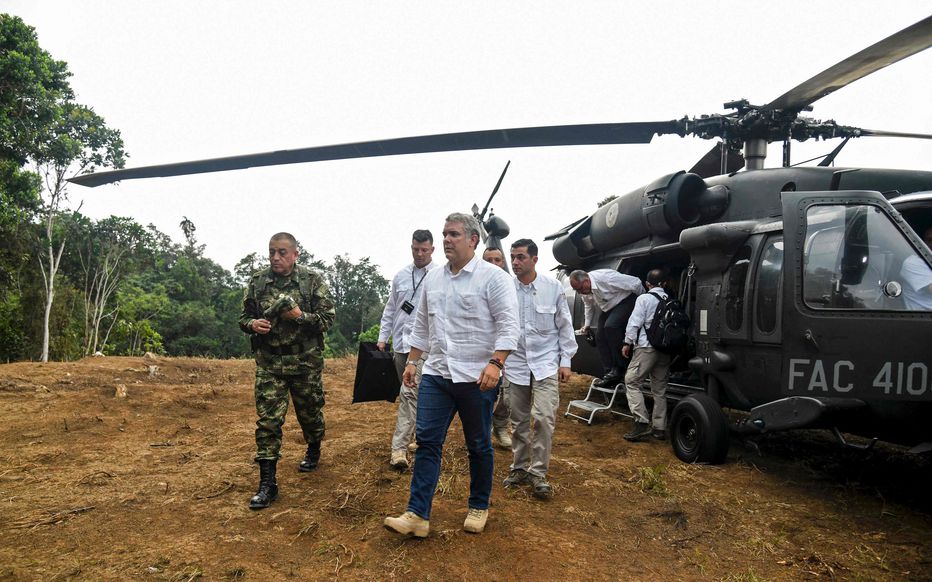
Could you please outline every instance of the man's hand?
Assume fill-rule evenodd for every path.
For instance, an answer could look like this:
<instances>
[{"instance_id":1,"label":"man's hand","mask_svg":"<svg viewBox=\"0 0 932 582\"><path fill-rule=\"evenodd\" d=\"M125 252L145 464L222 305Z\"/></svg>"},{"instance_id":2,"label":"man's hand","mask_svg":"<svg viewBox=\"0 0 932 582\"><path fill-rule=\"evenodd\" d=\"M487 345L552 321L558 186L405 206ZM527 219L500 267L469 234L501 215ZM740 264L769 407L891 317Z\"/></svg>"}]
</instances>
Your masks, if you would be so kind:
<instances>
[{"instance_id":1,"label":"man's hand","mask_svg":"<svg viewBox=\"0 0 932 582\"><path fill-rule=\"evenodd\" d=\"M269 320L265 319L254 319L251 324L252 331L258 334L263 335L268 334L271 329L271 324Z\"/></svg>"},{"instance_id":2,"label":"man's hand","mask_svg":"<svg viewBox=\"0 0 932 582\"><path fill-rule=\"evenodd\" d=\"M300 307L296 306L290 310L281 314L281 317L288 320L293 320L301 316L302 314Z\"/></svg>"},{"instance_id":3,"label":"man's hand","mask_svg":"<svg viewBox=\"0 0 932 582\"><path fill-rule=\"evenodd\" d=\"M589 331L591 326L585 325L583 327L578 330L579 335L586 335Z\"/></svg>"},{"instance_id":4,"label":"man's hand","mask_svg":"<svg viewBox=\"0 0 932 582\"><path fill-rule=\"evenodd\" d=\"M407 364L405 367L402 379L403 384L410 388L416 388L415 380L416 372L416 364ZM384 343L381 344L384 346Z\"/></svg>"},{"instance_id":5,"label":"man's hand","mask_svg":"<svg viewBox=\"0 0 932 582\"><path fill-rule=\"evenodd\" d=\"M489 363L485 368L477 381L480 391L486 391L494 388L498 385L501 375L501 370L496 365Z\"/></svg>"},{"instance_id":6,"label":"man's hand","mask_svg":"<svg viewBox=\"0 0 932 582\"><path fill-rule=\"evenodd\" d=\"M622 346L621 352L622 356L627 359L630 359L631 355L631 346L630 344L626 344Z\"/></svg>"},{"instance_id":7,"label":"man's hand","mask_svg":"<svg viewBox=\"0 0 932 582\"><path fill-rule=\"evenodd\" d=\"M558 367L558 378L559 382L567 382L570 378L572 373L570 367Z\"/></svg>"},{"instance_id":8,"label":"man's hand","mask_svg":"<svg viewBox=\"0 0 932 582\"><path fill-rule=\"evenodd\" d=\"M384 352L386 347L386 342L381 342L381 341L377 343L377 347L379 350L380 351Z\"/></svg>"}]
</instances>

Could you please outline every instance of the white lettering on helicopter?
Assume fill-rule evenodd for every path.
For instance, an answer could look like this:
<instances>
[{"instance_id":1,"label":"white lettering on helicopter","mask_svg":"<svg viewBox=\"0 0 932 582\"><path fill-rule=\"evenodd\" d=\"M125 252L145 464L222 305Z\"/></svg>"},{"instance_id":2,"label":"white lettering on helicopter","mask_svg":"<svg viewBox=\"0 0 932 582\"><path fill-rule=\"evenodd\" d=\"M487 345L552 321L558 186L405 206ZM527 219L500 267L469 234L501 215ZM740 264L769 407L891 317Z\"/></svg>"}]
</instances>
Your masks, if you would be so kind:
<instances>
[{"instance_id":1,"label":"white lettering on helicopter","mask_svg":"<svg viewBox=\"0 0 932 582\"><path fill-rule=\"evenodd\" d=\"M789 362L788 385L788 392L834 392L844 394L854 389L853 375L855 370L854 362L842 360L827 364L821 360L815 360L791 358ZM929 381L928 365L920 362L885 362L874 377L871 386L882 390L884 395L898 395L921 396L927 392L932 394L932 386Z\"/></svg>"},{"instance_id":2,"label":"white lettering on helicopter","mask_svg":"<svg viewBox=\"0 0 932 582\"><path fill-rule=\"evenodd\" d=\"M789 384L788 389L792 391L796 390L796 378L809 378L807 389L810 392L818 390L825 392L830 391L824 363L820 360L813 361L806 359L790 359L789 366ZM854 389L854 383L841 384L843 371L845 367L847 372L853 372L855 364L846 360L838 360L831 368L831 389L842 394ZM797 368L803 366L812 366L808 372Z\"/></svg>"}]
</instances>

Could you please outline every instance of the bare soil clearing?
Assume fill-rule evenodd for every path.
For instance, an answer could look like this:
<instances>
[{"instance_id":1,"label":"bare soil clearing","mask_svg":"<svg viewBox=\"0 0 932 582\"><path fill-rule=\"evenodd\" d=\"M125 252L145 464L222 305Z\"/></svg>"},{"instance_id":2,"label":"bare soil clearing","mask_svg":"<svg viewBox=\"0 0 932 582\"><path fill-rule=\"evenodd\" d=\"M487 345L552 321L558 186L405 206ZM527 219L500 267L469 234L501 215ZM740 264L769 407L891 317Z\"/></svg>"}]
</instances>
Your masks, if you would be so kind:
<instances>
[{"instance_id":1,"label":"bare soil clearing","mask_svg":"<svg viewBox=\"0 0 932 582\"><path fill-rule=\"evenodd\" d=\"M603 417L591 427L559 416L551 472L554 500L539 502L527 490L505 491L500 484L508 469L510 452L496 449L496 481L487 531L478 536L462 532L468 485L468 463L458 422L451 427L428 539L406 540L382 528L382 519L405 509L410 475L392 470L387 463L396 406L385 402L350 405L355 359L328 360L325 373L327 434L319 470L306 475L295 471L305 446L290 411L279 470L280 499L267 511L250 511L246 505L257 484L254 450L253 362L106 357L66 363L0 365L0 580L282 580L508 580L607 579L630 580L875 580L932 579L931 462L886 446L868 455L843 451L820 434L774 435L749 443L734 443L725 466L695 466L679 463L666 443L627 444L622 438L631 421ZM562 387L562 404L584 393L589 379L580 375Z\"/></svg>"}]
</instances>

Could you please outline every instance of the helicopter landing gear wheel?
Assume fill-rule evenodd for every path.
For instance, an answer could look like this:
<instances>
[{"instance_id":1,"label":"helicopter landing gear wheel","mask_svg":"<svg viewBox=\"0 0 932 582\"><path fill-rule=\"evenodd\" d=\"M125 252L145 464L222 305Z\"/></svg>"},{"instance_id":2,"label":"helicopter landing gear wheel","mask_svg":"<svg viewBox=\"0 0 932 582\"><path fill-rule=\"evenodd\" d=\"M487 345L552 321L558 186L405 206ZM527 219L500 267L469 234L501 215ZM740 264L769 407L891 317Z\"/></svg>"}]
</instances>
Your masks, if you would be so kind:
<instances>
[{"instance_id":1,"label":"helicopter landing gear wheel","mask_svg":"<svg viewBox=\"0 0 932 582\"><path fill-rule=\"evenodd\" d=\"M725 415L718 403L705 394L695 394L683 398L675 407L672 414L670 426L670 437L675 454L682 462L717 464L724 462L729 448L729 430Z\"/></svg>"}]
</instances>

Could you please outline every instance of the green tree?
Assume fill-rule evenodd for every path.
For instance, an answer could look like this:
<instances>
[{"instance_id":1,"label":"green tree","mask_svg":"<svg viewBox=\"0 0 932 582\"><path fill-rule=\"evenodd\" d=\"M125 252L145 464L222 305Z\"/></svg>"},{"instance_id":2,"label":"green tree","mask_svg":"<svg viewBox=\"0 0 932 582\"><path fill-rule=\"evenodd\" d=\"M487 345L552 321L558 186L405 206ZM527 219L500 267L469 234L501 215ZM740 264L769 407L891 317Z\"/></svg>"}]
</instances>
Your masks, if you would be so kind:
<instances>
[{"instance_id":1,"label":"green tree","mask_svg":"<svg viewBox=\"0 0 932 582\"><path fill-rule=\"evenodd\" d=\"M28 324L22 310L30 305L24 298L23 281L19 278L34 251L30 242L33 232L31 221L39 210L41 182L38 175L25 169L24 165L35 156L55 116L56 104L73 97L66 64L55 60L39 46L35 30L17 17L0 13L0 239L5 242L0 246L0 359L17 359L24 357L28 336L24 331Z\"/></svg>"},{"instance_id":2,"label":"green tree","mask_svg":"<svg viewBox=\"0 0 932 582\"><path fill-rule=\"evenodd\" d=\"M135 262L147 259L151 248L150 232L130 218L112 216L97 222L86 225L84 234L74 246L79 263L79 276L83 282L84 306L84 338L86 354L93 354L106 342L110 331L117 321L116 313L121 309L116 293L127 271L136 267ZM102 330L104 323L109 324Z\"/></svg>"},{"instance_id":3,"label":"green tree","mask_svg":"<svg viewBox=\"0 0 932 582\"><path fill-rule=\"evenodd\" d=\"M68 79L71 75L65 62L53 59L50 54L41 48L34 28L27 25L18 17L7 14L0 14L0 157L18 162L21 167L36 153L38 145L45 141L45 135L58 115L58 104L74 98Z\"/></svg>"},{"instance_id":4,"label":"green tree","mask_svg":"<svg viewBox=\"0 0 932 582\"><path fill-rule=\"evenodd\" d=\"M331 349L337 354L352 350L360 334L378 322L389 287L388 281L379 273L378 268L367 256L354 264L346 255L334 257L333 264L326 269L325 273L334 301L337 313L335 325L330 332Z\"/></svg>"},{"instance_id":5,"label":"green tree","mask_svg":"<svg viewBox=\"0 0 932 582\"><path fill-rule=\"evenodd\" d=\"M54 300L56 277L66 242L65 229L57 228L55 222L60 215L67 196L66 181L69 177L101 167L123 167L125 155L119 132L110 128L92 109L74 102L74 95L67 80L70 75L64 62L55 60L39 46L35 30L16 17L4 14L0 18L0 162L4 162L0 171L0 187L4 200L16 202L21 212L36 207L34 180L23 174L22 165L31 164L43 180L47 198L41 210L44 226L44 243L38 257L45 289L41 359L47 362L49 350L49 321Z\"/></svg>"},{"instance_id":6,"label":"green tree","mask_svg":"<svg viewBox=\"0 0 932 582\"><path fill-rule=\"evenodd\" d=\"M38 255L46 293L41 361L48 361L49 345L49 317L54 299L55 277L67 239L60 231L56 231L55 222L63 203L67 200L67 179L102 166L123 167L125 160L122 140L118 131L108 128L103 119L87 107L70 102L59 104L58 115L54 120L45 141L41 144L35 158L35 166L44 180L48 198L44 211L45 235L43 253Z\"/></svg>"}]
</instances>

